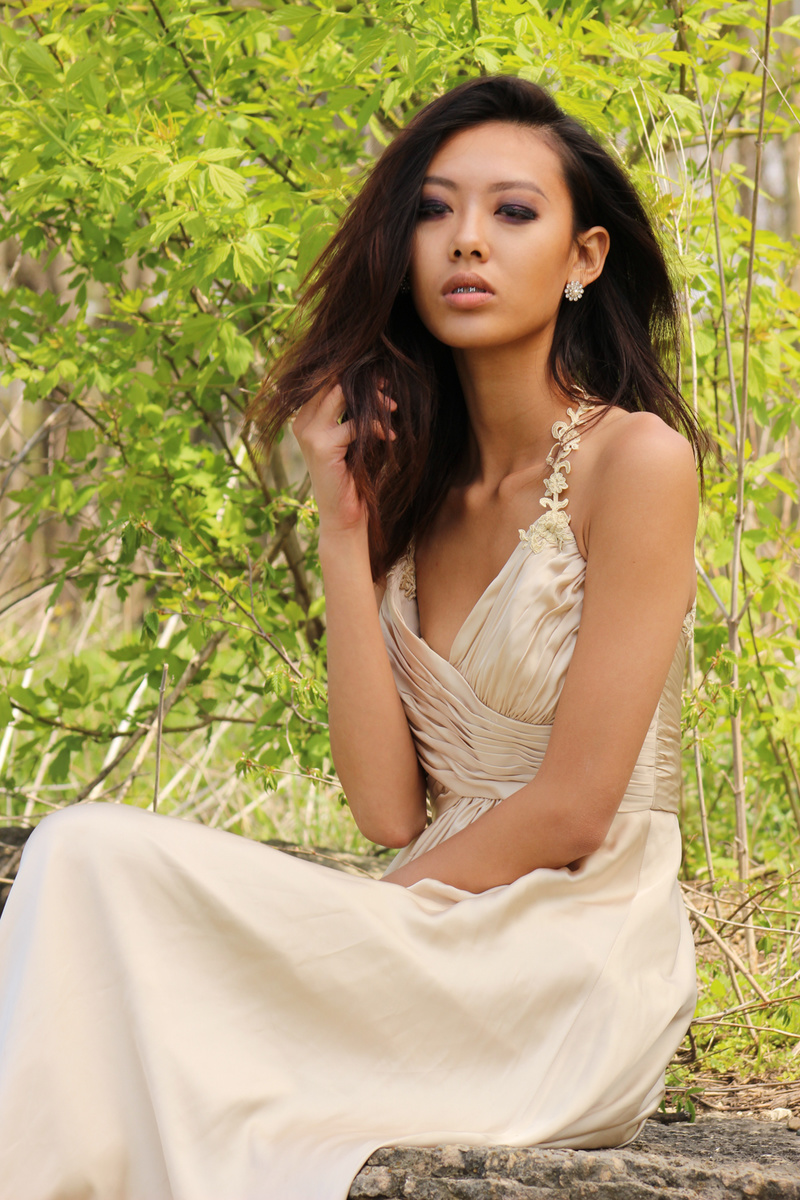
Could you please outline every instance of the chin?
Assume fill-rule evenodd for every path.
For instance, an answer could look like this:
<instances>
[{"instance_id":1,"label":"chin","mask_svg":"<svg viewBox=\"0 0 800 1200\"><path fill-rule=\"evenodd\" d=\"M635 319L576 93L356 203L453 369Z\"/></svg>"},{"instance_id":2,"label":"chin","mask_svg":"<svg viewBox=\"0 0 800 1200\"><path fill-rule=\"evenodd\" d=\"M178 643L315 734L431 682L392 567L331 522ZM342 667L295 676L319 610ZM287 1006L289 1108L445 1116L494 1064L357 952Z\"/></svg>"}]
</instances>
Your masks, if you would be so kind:
<instances>
[{"instance_id":1,"label":"chin","mask_svg":"<svg viewBox=\"0 0 800 1200\"><path fill-rule=\"evenodd\" d=\"M420 315L421 320L428 330L437 340L454 349L501 344L515 339L520 335L489 326L488 322L470 319L457 322L447 322L429 321Z\"/></svg>"},{"instance_id":2,"label":"chin","mask_svg":"<svg viewBox=\"0 0 800 1200\"><path fill-rule=\"evenodd\" d=\"M475 329L455 332L447 331L446 335L434 333L438 340L452 349L468 350L473 349L487 349L498 348L522 341L529 335L527 330L522 333L515 331L484 330Z\"/></svg>"}]
</instances>

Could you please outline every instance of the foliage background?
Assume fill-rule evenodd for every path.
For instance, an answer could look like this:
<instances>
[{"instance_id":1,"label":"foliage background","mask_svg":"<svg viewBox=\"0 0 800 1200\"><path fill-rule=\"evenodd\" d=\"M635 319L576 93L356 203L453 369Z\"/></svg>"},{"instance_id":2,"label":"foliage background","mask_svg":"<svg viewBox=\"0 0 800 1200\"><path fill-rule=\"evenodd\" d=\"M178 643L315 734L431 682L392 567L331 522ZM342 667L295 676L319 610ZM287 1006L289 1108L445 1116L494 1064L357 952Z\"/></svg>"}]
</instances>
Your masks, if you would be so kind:
<instances>
[{"instance_id":1,"label":"foliage background","mask_svg":"<svg viewBox=\"0 0 800 1200\"><path fill-rule=\"evenodd\" d=\"M376 153L419 106L460 79L482 72L514 72L551 87L564 108L599 132L630 170L661 226L688 314L681 383L721 447L708 466L707 502L698 545L700 580L696 634L686 689L685 879L700 944L703 996L694 1035L674 1069L675 1096L688 1095L703 1070L792 1074L800 1041L797 882L800 799L798 414L798 92L800 9L796 3L660 3L607 0L550 6L531 0L344 0L337 4L179 0L32 3L4 4L0 38L0 347L2 351L0 529L0 798L7 823L29 824L54 807L88 797L151 804L159 754L159 809L253 836L367 849L343 807L331 766L325 714L324 606L316 560L313 500L289 437L266 463L257 461L241 421L246 401L288 333L298 287Z\"/></svg>"}]
</instances>

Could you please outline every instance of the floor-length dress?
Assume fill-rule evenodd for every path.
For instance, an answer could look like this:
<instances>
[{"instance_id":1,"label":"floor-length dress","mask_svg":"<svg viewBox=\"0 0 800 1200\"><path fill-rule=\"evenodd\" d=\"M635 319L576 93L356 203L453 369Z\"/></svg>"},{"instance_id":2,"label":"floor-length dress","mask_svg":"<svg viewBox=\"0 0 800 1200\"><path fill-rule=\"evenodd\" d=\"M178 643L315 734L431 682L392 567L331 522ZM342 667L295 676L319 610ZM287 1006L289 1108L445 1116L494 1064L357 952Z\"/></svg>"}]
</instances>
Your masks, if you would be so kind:
<instances>
[{"instance_id":1,"label":"floor-length dress","mask_svg":"<svg viewBox=\"0 0 800 1200\"><path fill-rule=\"evenodd\" d=\"M407 889L335 872L232 835L120 805L83 804L47 817L30 839L0 926L0 1200L343 1200L360 1165L378 1145L455 1143L598 1147L628 1141L661 1100L664 1069L688 1026L694 1003L694 949L678 886L679 714L687 624L631 780L605 841L577 870L540 869L476 896L427 879ZM411 553L391 573L380 615L395 675L430 785L434 821L405 855L421 853L531 780L543 756L580 621L585 567L564 511L568 456L578 445L583 405L556 428L545 507L467 618L446 661L420 640Z\"/></svg>"}]
</instances>

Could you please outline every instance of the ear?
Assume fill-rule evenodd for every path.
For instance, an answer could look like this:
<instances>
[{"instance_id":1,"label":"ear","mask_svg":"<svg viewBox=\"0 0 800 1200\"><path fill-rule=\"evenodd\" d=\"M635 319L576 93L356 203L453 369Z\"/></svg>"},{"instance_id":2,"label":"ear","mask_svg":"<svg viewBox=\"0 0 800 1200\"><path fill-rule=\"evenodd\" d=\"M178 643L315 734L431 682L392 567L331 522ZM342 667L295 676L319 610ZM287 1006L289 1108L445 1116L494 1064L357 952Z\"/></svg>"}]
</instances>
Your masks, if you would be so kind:
<instances>
[{"instance_id":1,"label":"ear","mask_svg":"<svg viewBox=\"0 0 800 1200\"><path fill-rule=\"evenodd\" d=\"M606 228L599 226L595 226L578 234L575 242L572 276L579 279L581 283L585 286L595 281L601 275L610 245L610 238Z\"/></svg>"}]
</instances>

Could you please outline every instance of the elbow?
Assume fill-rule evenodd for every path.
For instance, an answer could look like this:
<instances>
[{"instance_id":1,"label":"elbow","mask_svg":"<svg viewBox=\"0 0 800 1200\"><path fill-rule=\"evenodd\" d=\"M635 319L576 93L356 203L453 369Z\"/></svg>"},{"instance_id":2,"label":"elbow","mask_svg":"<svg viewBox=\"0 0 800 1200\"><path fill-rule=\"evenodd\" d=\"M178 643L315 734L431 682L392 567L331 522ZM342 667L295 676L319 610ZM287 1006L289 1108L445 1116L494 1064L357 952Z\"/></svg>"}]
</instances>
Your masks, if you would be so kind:
<instances>
[{"instance_id":1,"label":"elbow","mask_svg":"<svg viewBox=\"0 0 800 1200\"><path fill-rule=\"evenodd\" d=\"M420 830L410 834L406 834L392 831L385 832L381 837L376 836L370 839L378 845L391 849L395 849L399 850L405 848L418 834Z\"/></svg>"},{"instance_id":2,"label":"elbow","mask_svg":"<svg viewBox=\"0 0 800 1200\"><path fill-rule=\"evenodd\" d=\"M415 820L391 820L384 819L356 821L363 836L377 845L393 849L401 849L405 847L425 829L427 824L427 816L423 811Z\"/></svg>"},{"instance_id":3,"label":"elbow","mask_svg":"<svg viewBox=\"0 0 800 1200\"><path fill-rule=\"evenodd\" d=\"M565 839L566 846L565 853L569 856L568 861L570 865L589 856L597 851L606 839L610 825L610 821L600 821L588 818L572 824Z\"/></svg>"},{"instance_id":4,"label":"elbow","mask_svg":"<svg viewBox=\"0 0 800 1200\"><path fill-rule=\"evenodd\" d=\"M563 814L564 820L562 827L569 864L584 859L598 851L606 840L624 794L624 787L617 780L595 781L595 786L587 792L582 803L576 805Z\"/></svg>"},{"instance_id":5,"label":"elbow","mask_svg":"<svg viewBox=\"0 0 800 1200\"><path fill-rule=\"evenodd\" d=\"M570 840L569 848L566 853L569 857L567 865L571 866L575 863L580 862L594 853L600 848L604 839L602 836L598 836L590 835L588 832L583 835Z\"/></svg>"},{"instance_id":6,"label":"elbow","mask_svg":"<svg viewBox=\"0 0 800 1200\"><path fill-rule=\"evenodd\" d=\"M363 836L377 845L393 849L402 849L423 832L427 825L427 805L423 777L420 773L412 786L398 791L391 803L387 803L383 786L378 790L370 788L365 791L357 790L355 794L348 796L348 802L357 825Z\"/></svg>"}]
</instances>

